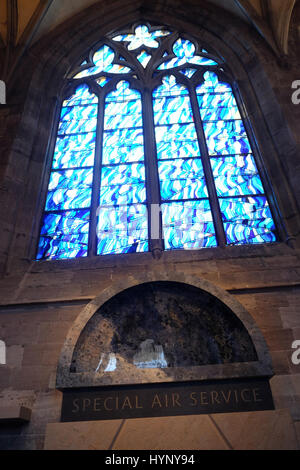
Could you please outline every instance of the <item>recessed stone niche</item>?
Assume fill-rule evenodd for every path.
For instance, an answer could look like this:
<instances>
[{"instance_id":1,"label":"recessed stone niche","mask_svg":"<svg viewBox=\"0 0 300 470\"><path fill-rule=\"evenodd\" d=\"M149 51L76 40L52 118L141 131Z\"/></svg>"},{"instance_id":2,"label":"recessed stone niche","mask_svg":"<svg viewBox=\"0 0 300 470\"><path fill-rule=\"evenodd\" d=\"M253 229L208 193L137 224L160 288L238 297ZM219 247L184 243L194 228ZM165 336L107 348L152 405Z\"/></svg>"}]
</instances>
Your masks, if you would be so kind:
<instances>
[{"instance_id":1,"label":"recessed stone niche","mask_svg":"<svg viewBox=\"0 0 300 470\"><path fill-rule=\"evenodd\" d=\"M102 375L113 373L131 373L135 370L149 369L188 368L198 366L218 364L247 363L258 360L257 354L250 336L240 319L221 301L209 293L193 286L181 283L162 281L141 284L121 292L102 305L88 322L80 335L73 353L70 373L94 373Z\"/></svg>"}]
</instances>

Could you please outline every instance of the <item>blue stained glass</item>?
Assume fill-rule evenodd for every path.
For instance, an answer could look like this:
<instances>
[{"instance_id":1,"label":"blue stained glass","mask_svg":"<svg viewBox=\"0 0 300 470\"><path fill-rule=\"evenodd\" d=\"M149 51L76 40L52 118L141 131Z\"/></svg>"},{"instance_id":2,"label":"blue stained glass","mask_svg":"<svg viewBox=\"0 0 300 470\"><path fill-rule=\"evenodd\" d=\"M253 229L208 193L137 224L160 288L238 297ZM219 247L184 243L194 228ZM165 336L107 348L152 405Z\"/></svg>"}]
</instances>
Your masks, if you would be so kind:
<instances>
[{"instance_id":1,"label":"blue stained glass","mask_svg":"<svg viewBox=\"0 0 300 470\"><path fill-rule=\"evenodd\" d=\"M185 249L190 250L216 246L217 245L209 200L202 200L200 201L190 201L171 203L166 203L162 204L163 227L165 248L166 250L177 249Z\"/></svg>"},{"instance_id":2,"label":"blue stained glass","mask_svg":"<svg viewBox=\"0 0 300 470\"><path fill-rule=\"evenodd\" d=\"M140 99L130 99L132 100L123 101L119 103L118 100L114 101L109 101L106 107L105 112L105 123L107 118L108 117L114 117L120 115L122 120L122 118L131 117L132 114L137 115L141 118L142 109ZM116 107L116 103L119 105Z\"/></svg>"},{"instance_id":3,"label":"blue stained glass","mask_svg":"<svg viewBox=\"0 0 300 470\"><path fill-rule=\"evenodd\" d=\"M130 181L131 184L138 184L145 181L145 168L143 162L138 164L133 164L113 166L113 167L106 166L102 168L102 172L101 183L102 187L109 186L121 185L126 184Z\"/></svg>"},{"instance_id":4,"label":"blue stained glass","mask_svg":"<svg viewBox=\"0 0 300 470\"><path fill-rule=\"evenodd\" d=\"M63 107L77 106L96 104L98 103L98 99L96 95L90 93L89 88L87 85L83 84L83 85L78 86L74 94L63 102Z\"/></svg>"},{"instance_id":5,"label":"blue stained glass","mask_svg":"<svg viewBox=\"0 0 300 470\"><path fill-rule=\"evenodd\" d=\"M101 174L101 183L100 206L98 217L98 254L123 253L148 251L148 219L146 206L140 203L146 202L146 196L142 116L141 98L140 93L129 88L129 83L123 81L118 83L116 90L107 95L105 105L103 152L103 164ZM134 161L140 163L121 164ZM106 165L110 163L119 164L112 166Z\"/></svg>"},{"instance_id":6,"label":"blue stained glass","mask_svg":"<svg viewBox=\"0 0 300 470\"><path fill-rule=\"evenodd\" d=\"M121 253L147 251L148 245L147 209L145 205L139 204L129 206L105 207L100 208L97 233L99 241L98 250L98 254Z\"/></svg>"},{"instance_id":7,"label":"blue stained glass","mask_svg":"<svg viewBox=\"0 0 300 470\"><path fill-rule=\"evenodd\" d=\"M157 98L154 101L154 118L155 124L169 124L184 123L193 122L193 119L191 107L190 100L188 96L173 96L169 97Z\"/></svg>"},{"instance_id":8,"label":"blue stained glass","mask_svg":"<svg viewBox=\"0 0 300 470\"><path fill-rule=\"evenodd\" d=\"M93 179L93 169L87 170L67 170L63 172L52 172L50 179L46 204L46 211L52 211L66 209L85 208L89 207L91 202L91 191Z\"/></svg>"},{"instance_id":9,"label":"blue stained glass","mask_svg":"<svg viewBox=\"0 0 300 470\"><path fill-rule=\"evenodd\" d=\"M250 244L272 242L277 240L275 227L266 197L261 196L259 197L249 197L230 199L220 199L220 206L224 224L228 244Z\"/></svg>"},{"instance_id":10,"label":"blue stained glass","mask_svg":"<svg viewBox=\"0 0 300 470\"><path fill-rule=\"evenodd\" d=\"M133 237L129 237L126 232L116 232L115 235L116 238L112 239L110 235L99 239L98 246L98 255L119 254L124 253L128 253L145 252L149 250L149 243L147 237L148 234L141 234L142 239L136 239Z\"/></svg>"},{"instance_id":11,"label":"blue stained glass","mask_svg":"<svg viewBox=\"0 0 300 470\"><path fill-rule=\"evenodd\" d=\"M264 194L264 189L252 154L249 140L238 109L237 103L230 85L219 81L218 77L215 73L207 72L204 76L205 81L196 90L202 120L207 141L208 150L210 155L233 155L228 157L210 159L221 210L227 242L231 244L263 243L276 241L275 227L267 200ZM253 195L253 197L242 197L231 199L227 197ZM225 195L227 199L222 199Z\"/></svg>"},{"instance_id":12,"label":"blue stained glass","mask_svg":"<svg viewBox=\"0 0 300 470\"><path fill-rule=\"evenodd\" d=\"M41 234L45 236L50 235L56 236L64 234L65 235L70 235L76 233L87 234L89 230L89 210L75 210L71 211L66 211L60 212L46 213L44 217L44 222L42 227Z\"/></svg>"},{"instance_id":13,"label":"blue stained glass","mask_svg":"<svg viewBox=\"0 0 300 470\"><path fill-rule=\"evenodd\" d=\"M164 70L173 68L181 66L187 64L193 64L203 66L218 66L217 62L214 61L207 57L204 57L199 55L195 55L195 47L192 42L180 38L173 44L173 51L176 57L162 63L158 68L158 70Z\"/></svg>"},{"instance_id":14,"label":"blue stained glass","mask_svg":"<svg viewBox=\"0 0 300 470\"><path fill-rule=\"evenodd\" d=\"M197 135L195 129L195 127L193 123L189 124L177 124L162 126L156 126L155 130L156 136L156 140L158 143L163 142L168 142L179 141L183 143L194 141L197 141ZM198 150L197 155L199 155L200 150Z\"/></svg>"},{"instance_id":15,"label":"blue stained glass","mask_svg":"<svg viewBox=\"0 0 300 470\"><path fill-rule=\"evenodd\" d=\"M103 186L101 190L101 194L100 205L113 205L111 206L122 204L132 204L139 203L145 201L146 197L145 183L143 180L139 183L132 183L128 180L127 184L119 185L111 185L107 187Z\"/></svg>"},{"instance_id":16,"label":"blue stained glass","mask_svg":"<svg viewBox=\"0 0 300 470\"><path fill-rule=\"evenodd\" d=\"M195 179L200 178L200 179L204 177L202 161L198 158L199 159L175 159L171 161L159 161L158 165L160 177L161 180L176 180L181 179L185 180L189 178Z\"/></svg>"},{"instance_id":17,"label":"blue stained glass","mask_svg":"<svg viewBox=\"0 0 300 470\"><path fill-rule=\"evenodd\" d=\"M189 95L187 88L183 85L177 84L176 79L174 75L170 75L170 76L163 77L162 81L162 85L156 88L153 92L153 97L154 99L166 96L167 97L176 96L180 96Z\"/></svg>"},{"instance_id":18,"label":"blue stained glass","mask_svg":"<svg viewBox=\"0 0 300 470\"><path fill-rule=\"evenodd\" d=\"M74 121L72 120L78 121L96 118L98 113L98 108L97 104L91 104L93 105L88 105L82 106L78 105L74 106L66 106L62 108L60 119L61 122L67 122Z\"/></svg>"},{"instance_id":19,"label":"blue stained glass","mask_svg":"<svg viewBox=\"0 0 300 470\"><path fill-rule=\"evenodd\" d=\"M124 42L128 42L128 50L134 50L144 45L151 48L157 48L159 45L157 38L171 34L170 32L163 30L158 30L150 32L148 27L145 25L138 25L135 30L135 34L124 34L113 37L113 41Z\"/></svg>"},{"instance_id":20,"label":"blue stained glass","mask_svg":"<svg viewBox=\"0 0 300 470\"><path fill-rule=\"evenodd\" d=\"M200 155L199 144L198 146L198 141L194 140L183 140L177 139L179 140L167 141L161 141L157 142L157 156L158 160L168 159L173 158L183 158L196 157Z\"/></svg>"},{"instance_id":21,"label":"blue stained glass","mask_svg":"<svg viewBox=\"0 0 300 470\"><path fill-rule=\"evenodd\" d=\"M232 95L232 89L230 84L222 82L220 82L218 77L216 73L207 71L204 75L204 83L197 87L196 91L198 95L202 94L213 93L224 93L228 92Z\"/></svg>"},{"instance_id":22,"label":"blue stained glass","mask_svg":"<svg viewBox=\"0 0 300 470\"><path fill-rule=\"evenodd\" d=\"M110 129L114 130L117 126L119 130L120 129L124 128L129 128L142 127L142 116L137 114L128 114L128 115L120 113L112 116L108 114L105 118L104 127L105 125L105 130L110 130Z\"/></svg>"},{"instance_id":23,"label":"blue stained glass","mask_svg":"<svg viewBox=\"0 0 300 470\"><path fill-rule=\"evenodd\" d=\"M189 78L191 78L197 71L197 69L185 68L187 69L184 69L180 70L180 74L181 73Z\"/></svg>"},{"instance_id":24,"label":"blue stained glass","mask_svg":"<svg viewBox=\"0 0 300 470\"><path fill-rule=\"evenodd\" d=\"M97 125L97 117L81 120L75 120L75 119L71 121L64 120L60 122L59 128L58 132L62 135L74 134L83 133L93 132Z\"/></svg>"},{"instance_id":25,"label":"blue stained glass","mask_svg":"<svg viewBox=\"0 0 300 470\"><path fill-rule=\"evenodd\" d=\"M69 236L67 237L63 235L60 236L55 239L51 239L49 236L45 237L41 236L38 249L37 260L49 260L68 259L82 257L88 256L87 255L88 235L80 235L76 234L73 236Z\"/></svg>"},{"instance_id":26,"label":"blue stained glass","mask_svg":"<svg viewBox=\"0 0 300 470\"><path fill-rule=\"evenodd\" d=\"M189 178L185 180L184 179L172 180L164 180L160 182L161 190L161 196L163 201L170 200L194 199L207 198L208 194L204 177L201 179L193 179Z\"/></svg>"},{"instance_id":27,"label":"blue stained glass","mask_svg":"<svg viewBox=\"0 0 300 470\"><path fill-rule=\"evenodd\" d=\"M200 114L201 112L201 118L205 121L209 121L230 120L240 120L241 116L239 111L237 107L218 107L216 108L205 108L201 109Z\"/></svg>"},{"instance_id":28,"label":"blue stained glass","mask_svg":"<svg viewBox=\"0 0 300 470\"><path fill-rule=\"evenodd\" d=\"M104 129L107 130L113 129L131 128L142 127L143 123L142 118L142 114L141 103L139 99L134 101L129 101L122 103L118 103L118 106L116 106L116 102L112 103L113 102L108 103L105 115L104 124Z\"/></svg>"},{"instance_id":29,"label":"blue stained glass","mask_svg":"<svg viewBox=\"0 0 300 470\"><path fill-rule=\"evenodd\" d=\"M181 157L186 158L200 155L200 151L191 109L190 99L186 87L177 84L174 76L165 77L161 86L154 90L153 97L155 131L158 159L175 158Z\"/></svg>"},{"instance_id":30,"label":"blue stained glass","mask_svg":"<svg viewBox=\"0 0 300 470\"><path fill-rule=\"evenodd\" d=\"M122 163L144 161L144 156L143 135L142 130L138 132L134 131L130 134L134 143L126 145L122 138L125 132L121 132L105 133L104 139L103 156L103 165ZM137 137L136 139L133 137Z\"/></svg>"},{"instance_id":31,"label":"blue stained glass","mask_svg":"<svg viewBox=\"0 0 300 470\"><path fill-rule=\"evenodd\" d=\"M163 161L158 163L162 200L190 199L201 198L207 198L208 196L201 159L183 160L178 159L173 161Z\"/></svg>"},{"instance_id":32,"label":"blue stained glass","mask_svg":"<svg viewBox=\"0 0 300 470\"><path fill-rule=\"evenodd\" d=\"M56 152L54 156L53 165L53 169L63 169L81 167L92 167L94 164L94 147L89 150L83 151L69 150L68 149L64 152Z\"/></svg>"},{"instance_id":33,"label":"blue stained glass","mask_svg":"<svg viewBox=\"0 0 300 470\"><path fill-rule=\"evenodd\" d=\"M222 155L243 154L247 154L251 152L250 144L242 120L237 120L235 121L227 121L209 122L211 121L204 122L204 131L206 136L208 149L210 155Z\"/></svg>"},{"instance_id":34,"label":"blue stained glass","mask_svg":"<svg viewBox=\"0 0 300 470\"><path fill-rule=\"evenodd\" d=\"M37 258L38 260L47 259L52 259L73 258L87 256L89 225L89 220L90 214L89 210L82 210L80 211L69 211L58 213L46 213L44 216L42 229L39 244Z\"/></svg>"},{"instance_id":35,"label":"blue stained glass","mask_svg":"<svg viewBox=\"0 0 300 470\"><path fill-rule=\"evenodd\" d=\"M195 48L194 44L190 41L180 38L174 43L173 47L173 51L175 55L179 58L184 58L188 57L192 58L194 56L195 52Z\"/></svg>"},{"instance_id":36,"label":"blue stained glass","mask_svg":"<svg viewBox=\"0 0 300 470\"><path fill-rule=\"evenodd\" d=\"M143 145L144 140L143 137L143 129L140 128L136 129L119 129L117 128L113 131L105 131L104 136L103 146L105 151L107 147L111 147L112 149L115 147L130 148L133 144L138 144L139 146Z\"/></svg>"},{"instance_id":37,"label":"blue stained glass","mask_svg":"<svg viewBox=\"0 0 300 470\"><path fill-rule=\"evenodd\" d=\"M136 100L140 100L141 96L139 92L135 90L131 89L129 83L123 80L119 82L118 83L115 91L113 91L106 96L106 105L111 102L115 102L126 103L126 101Z\"/></svg>"},{"instance_id":38,"label":"blue stained glass","mask_svg":"<svg viewBox=\"0 0 300 470\"><path fill-rule=\"evenodd\" d=\"M101 87L104 87L110 80L109 78L102 76L104 77L99 77L99 78L95 80Z\"/></svg>"},{"instance_id":39,"label":"blue stained glass","mask_svg":"<svg viewBox=\"0 0 300 470\"><path fill-rule=\"evenodd\" d=\"M137 58L144 68L146 68L148 64L152 57L150 54L148 54L144 49L137 57Z\"/></svg>"},{"instance_id":40,"label":"blue stained glass","mask_svg":"<svg viewBox=\"0 0 300 470\"><path fill-rule=\"evenodd\" d=\"M96 104L82 106L78 105L74 106L66 106L62 108L59 128L58 133L61 134L80 133L93 131L96 127L97 123L98 106Z\"/></svg>"},{"instance_id":41,"label":"blue stained glass","mask_svg":"<svg viewBox=\"0 0 300 470\"><path fill-rule=\"evenodd\" d=\"M198 96L198 103L201 111L204 108L214 108L223 107L228 108L237 107L236 101L234 95L230 92L219 93L215 92L209 92L201 94L200 95L200 91L197 96ZM199 87L196 89L199 90Z\"/></svg>"},{"instance_id":42,"label":"blue stained glass","mask_svg":"<svg viewBox=\"0 0 300 470\"><path fill-rule=\"evenodd\" d=\"M258 174L254 176L240 175L215 176L215 184L217 188L217 192L218 196L229 196L257 194L263 194L263 189L261 180Z\"/></svg>"},{"instance_id":43,"label":"blue stained glass","mask_svg":"<svg viewBox=\"0 0 300 470\"><path fill-rule=\"evenodd\" d=\"M133 205L123 205L112 207L111 206L101 207L99 213L98 227L98 231L102 233L112 233L116 231L126 231L131 232L134 230L140 231L141 230L147 230L147 208L145 204L135 204Z\"/></svg>"},{"instance_id":44,"label":"blue stained glass","mask_svg":"<svg viewBox=\"0 0 300 470\"><path fill-rule=\"evenodd\" d=\"M76 92L72 97L65 101L61 111L59 129L54 153L53 164L53 169L84 166L92 166L94 162L94 157L96 134L98 106L97 104L98 98L94 95L90 93L86 85L77 86Z\"/></svg>"},{"instance_id":45,"label":"blue stained glass","mask_svg":"<svg viewBox=\"0 0 300 470\"><path fill-rule=\"evenodd\" d=\"M247 157L241 156L221 158L212 158L211 161L218 196L252 195L265 193L253 158L250 154Z\"/></svg>"},{"instance_id":46,"label":"blue stained glass","mask_svg":"<svg viewBox=\"0 0 300 470\"><path fill-rule=\"evenodd\" d=\"M212 158L210 159L213 171L217 176L217 174L225 176L229 174L238 175L240 174L249 176L257 174L257 167L252 154L247 155L236 155L236 156Z\"/></svg>"},{"instance_id":47,"label":"blue stained glass","mask_svg":"<svg viewBox=\"0 0 300 470\"><path fill-rule=\"evenodd\" d=\"M127 63L128 59L116 52L112 46L104 44L93 54L92 63L85 61L74 78L92 78L100 86L101 108L104 100L103 134L97 137L98 110L98 97L91 92L87 84L80 84L73 95L64 100L61 111L39 243L37 259L60 259L87 256L88 252L91 212L92 190L95 178L94 174L96 139L102 142L102 153L100 181L99 206L97 213L97 254L129 253L149 251L148 221L144 156L144 129L141 93L121 76L132 72L133 84L142 79ZM178 67L183 83L207 66L202 82L195 89L227 243L236 245L264 243L277 241L276 229L244 124L231 85L217 75L217 61L204 50L197 54L195 44L181 37L173 43L171 55L168 42L163 46L163 38L172 33L162 29L152 30L143 24L136 27L133 34L123 34L113 37L114 41L123 42L128 51L132 51L133 61L138 60L145 69L151 60L153 50L162 45L159 52L163 61L157 69L163 71ZM178 249L190 250L217 246L217 242L209 197L190 98L189 88L179 83L174 75L165 75L156 71L153 77L161 77L163 83L153 91L153 110L158 174L159 178L165 250ZM107 83L115 84L113 74L120 74L120 82L106 95Z\"/></svg>"},{"instance_id":48,"label":"blue stained glass","mask_svg":"<svg viewBox=\"0 0 300 470\"><path fill-rule=\"evenodd\" d=\"M77 152L93 150L95 149L96 136L96 132L91 132L89 133L79 134L62 136L58 136L56 143L55 151L55 155L59 158L66 152L72 151Z\"/></svg>"},{"instance_id":49,"label":"blue stained glass","mask_svg":"<svg viewBox=\"0 0 300 470\"><path fill-rule=\"evenodd\" d=\"M192 158L200 155L198 141L192 113L190 99L184 86L176 84L175 78L171 76L163 80L163 84L154 91L154 117L157 148L159 177L160 181L161 195L163 201L169 201L184 200L180 202L162 204L162 215L165 249L197 249L217 245L215 236L206 183L201 158ZM197 199L194 201L184 201L188 199ZM164 160L168 156L172 160Z\"/></svg>"},{"instance_id":50,"label":"blue stained glass","mask_svg":"<svg viewBox=\"0 0 300 470\"><path fill-rule=\"evenodd\" d=\"M42 228L37 259L53 259L72 258L87 255L90 211L92 188L98 105L98 98L89 92L87 85L78 86L74 95L64 101L61 112L59 128L54 154L45 208L45 212ZM91 169L79 169L90 165ZM86 210L74 210L76 209L88 209Z\"/></svg>"},{"instance_id":51,"label":"blue stained glass","mask_svg":"<svg viewBox=\"0 0 300 470\"><path fill-rule=\"evenodd\" d=\"M80 72L73 77L76 79L87 77L98 74L102 72L115 74L118 73L129 73L131 69L123 65L113 64L115 53L113 49L106 45L104 45L93 55L93 62L95 65L91 67Z\"/></svg>"}]
</instances>

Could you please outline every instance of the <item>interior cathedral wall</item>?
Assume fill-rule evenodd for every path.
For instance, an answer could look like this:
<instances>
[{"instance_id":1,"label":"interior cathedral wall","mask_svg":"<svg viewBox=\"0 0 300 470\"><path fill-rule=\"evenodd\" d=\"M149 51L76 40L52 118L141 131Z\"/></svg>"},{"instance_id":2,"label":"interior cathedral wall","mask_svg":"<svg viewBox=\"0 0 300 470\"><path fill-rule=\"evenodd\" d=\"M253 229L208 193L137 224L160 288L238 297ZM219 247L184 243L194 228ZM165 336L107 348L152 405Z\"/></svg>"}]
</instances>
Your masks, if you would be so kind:
<instances>
[{"instance_id":1,"label":"interior cathedral wall","mask_svg":"<svg viewBox=\"0 0 300 470\"><path fill-rule=\"evenodd\" d=\"M0 339L6 340L8 365L0 366L0 407L27 406L33 410L30 423L20 427L2 426L0 432L0 448L23 449L43 449L46 424L59 422L62 396L55 386L57 366L65 339L75 320L85 306L108 287L121 285L124 279L165 275L174 272L208 281L231 295L245 307L263 334L272 357L274 376L270 381L276 409L288 409L292 417L300 446L300 367L291 362L293 340L300 340L300 312L299 206L300 184L299 131L300 107L291 103L291 83L299 78L299 39L300 3L296 6L292 21L288 62L276 56L257 33L247 25L225 13L221 15L213 7L204 9L197 6L198 1L179 1L173 2L158 1L152 6L140 8L140 2L128 1L102 2L71 19L40 40L26 55L12 83L8 87L9 105L0 109L0 139L1 143L0 184L1 201L0 212ZM43 173L48 170L45 157L54 115L56 98L63 78L80 54L107 32L141 18L155 21L181 29L210 42L229 61L238 81L261 147L266 167L291 241L268 246L229 247L187 252L164 252L160 260L153 259L151 253L122 255L52 262L32 262L37 238Z\"/></svg>"}]
</instances>

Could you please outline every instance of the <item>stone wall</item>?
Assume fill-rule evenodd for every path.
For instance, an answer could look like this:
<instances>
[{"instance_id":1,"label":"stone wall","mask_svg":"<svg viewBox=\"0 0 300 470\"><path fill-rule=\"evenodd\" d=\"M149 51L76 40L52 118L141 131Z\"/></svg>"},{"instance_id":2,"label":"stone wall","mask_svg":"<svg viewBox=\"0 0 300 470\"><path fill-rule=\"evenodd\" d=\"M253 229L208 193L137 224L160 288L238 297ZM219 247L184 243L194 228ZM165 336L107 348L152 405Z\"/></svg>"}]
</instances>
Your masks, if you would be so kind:
<instances>
[{"instance_id":1,"label":"stone wall","mask_svg":"<svg viewBox=\"0 0 300 470\"><path fill-rule=\"evenodd\" d=\"M7 347L7 366L0 366L1 407L19 404L32 408L32 421L19 429L1 428L0 447L39 448L43 445L43 438L47 423L59 422L62 395L55 387L58 361L67 335L75 320L88 303L108 287L122 285L126 276L137 278L148 276L151 280L151 272L157 276L173 272L183 273L206 280L227 291L247 309L264 336L271 356L275 375L270 381L276 409L288 409L297 427L300 423L300 380L299 367L291 363L292 341L300 338L300 309L299 258L291 248L279 251L275 248L277 252L273 257L268 253L257 257L253 253L236 259L212 258L209 250L193 254L189 260L173 263L163 259L158 261L147 255L143 263L139 255L115 257L115 262L103 267L101 260L96 260L98 265L82 267L68 267L67 261L64 268L48 269L44 272L30 272L17 293L13 286L10 294L13 304L0 307L0 337L5 339ZM168 253L173 258L176 253Z\"/></svg>"},{"instance_id":2,"label":"stone wall","mask_svg":"<svg viewBox=\"0 0 300 470\"><path fill-rule=\"evenodd\" d=\"M263 334L271 355L275 376L270 380L276 409L288 408L300 437L300 366L291 364L292 341L300 338L300 265L299 222L300 160L298 150L300 135L298 131L300 107L291 103L291 83L299 78L298 30L300 3L295 8L291 31L289 68L283 68L278 59L254 30L225 13L221 15L211 7L204 8L196 0L147 2L128 1L100 2L59 27L36 44L24 59L8 91L9 106L1 109L0 120L1 155L0 174L1 205L0 210L0 276L0 336L7 344L7 366L0 365L0 408L21 404L32 409L31 423L18 427L0 425L0 448L43 449L46 425L60 421L61 394L55 387L57 366L67 334L80 312L107 288L119 286L126 279L172 273L183 273L211 283L231 295L245 307ZM75 60L103 34L121 25L142 18L166 23L201 37L222 53L232 65L262 150L262 157L275 193L286 229L286 238L295 237L293 244L286 244L285 240L270 246L218 248L192 252L165 252L160 260L155 260L150 253L110 256L86 259L37 263L33 261L42 206L43 176L50 164L45 158L58 96L66 73Z\"/></svg>"}]
</instances>

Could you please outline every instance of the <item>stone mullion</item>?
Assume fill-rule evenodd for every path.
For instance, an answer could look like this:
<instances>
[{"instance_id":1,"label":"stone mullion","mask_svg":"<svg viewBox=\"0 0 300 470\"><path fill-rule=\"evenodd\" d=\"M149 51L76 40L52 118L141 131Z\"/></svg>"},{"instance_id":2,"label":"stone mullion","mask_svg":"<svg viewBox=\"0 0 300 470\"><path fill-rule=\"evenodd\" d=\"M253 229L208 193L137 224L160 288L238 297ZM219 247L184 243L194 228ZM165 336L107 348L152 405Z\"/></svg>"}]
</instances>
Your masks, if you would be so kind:
<instances>
[{"instance_id":1,"label":"stone mullion","mask_svg":"<svg viewBox=\"0 0 300 470\"><path fill-rule=\"evenodd\" d=\"M214 223L217 240L219 246L226 246L226 237L222 220L222 218L216 189L208 151L206 142L206 138L201 117L196 93L194 87L189 85L189 88L192 110L195 121L195 126L201 152L201 156L205 178L207 186L211 208L211 211Z\"/></svg>"},{"instance_id":2,"label":"stone mullion","mask_svg":"<svg viewBox=\"0 0 300 470\"><path fill-rule=\"evenodd\" d=\"M97 94L98 98L98 113L97 117L96 140L94 168L92 191L92 198L90 212L89 242L88 251L88 255L97 256L97 243L98 239L97 234L97 225L98 209L100 202L101 174L103 147L104 122L105 108L105 97L103 93L99 93L101 94Z\"/></svg>"},{"instance_id":3,"label":"stone mullion","mask_svg":"<svg viewBox=\"0 0 300 470\"><path fill-rule=\"evenodd\" d=\"M160 209L161 200L160 195L160 186L158 173L158 169L155 138L154 119L152 93L150 88L146 88L142 94L143 118L144 137L145 159L146 181L148 216L148 229L150 245L150 249L154 257L160 257L163 250L163 240L162 221Z\"/></svg>"}]
</instances>

